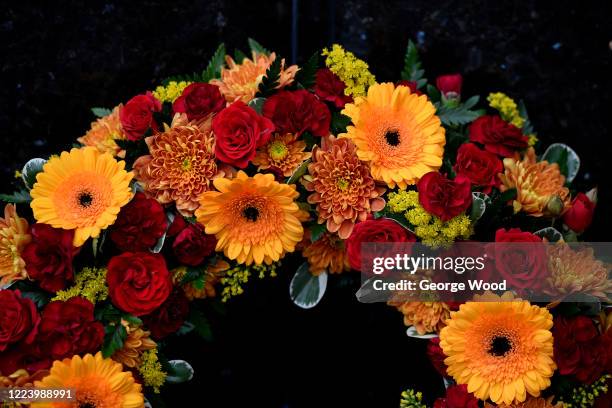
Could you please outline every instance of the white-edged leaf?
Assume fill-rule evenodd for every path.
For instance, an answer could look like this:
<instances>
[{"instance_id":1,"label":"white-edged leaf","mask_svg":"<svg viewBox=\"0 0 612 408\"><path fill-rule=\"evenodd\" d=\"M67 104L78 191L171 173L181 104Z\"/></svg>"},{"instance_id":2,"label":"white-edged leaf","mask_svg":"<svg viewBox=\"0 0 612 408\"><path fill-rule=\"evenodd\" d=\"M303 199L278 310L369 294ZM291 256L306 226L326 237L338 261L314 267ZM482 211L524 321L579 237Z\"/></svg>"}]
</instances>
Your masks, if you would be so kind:
<instances>
[{"instance_id":1,"label":"white-edged leaf","mask_svg":"<svg viewBox=\"0 0 612 408\"><path fill-rule=\"evenodd\" d=\"M439 337L438 334L434 333L427 333L422 335L418 333L415 327L414 326L410 326L407 330L406 334L410 337L422 339L429 339Z\"/></svg>"},{"instance_id":2,"label":"white-edged leaf","mask_svg":"<svg viewBox=\"0 0 612 408\"><path fill-rule=\"evenodd\" d=\"M42 171L43 167L47 160L40 158L33 158L26 163L23 168L21 172L23 181L25 186L30 190L31 190L36 182L36 175Z\"/></svg>"},{"instance_id":3,"label":"white-edged leaf","mask_svg":"<svg viewBox=\"0 0 612 408\"><path fill-rule=\"evenodd\" d=\"M159 253L162 249L166 238L168 229L169 229L173 222L175 218L175 214L169 211L166 214L167 223L166 230L163 235L159 238L156 244L152 249L151 247L151 252L155 253Z\"/></svg>"},{"instance_id":4,"label":"white-edged leaf","mask_svg":"<svg viewBox=\"0 0 612 408\"><path fill-rule=\"evenodd\" d=\"M473 192L472 197L473 201L470 214L470 219L474 222L481 218L484 213L485 213L486 209L487 203L490 204L491 202L490 198L486 194L479 192Z\"/></svg>"},{"instance_id":5,"label":"white-edged leaf","mask_svg":"<svg viewBox=\"0 0 612 408\"><path fill-rule=\"evenodd\" d=\"M97 117L100 118L110 115L112 112L111 110L107 108L98 107L95 107L91 108L92 113Z\"/></svg>"},{"instance_id":6,"label":"white-edged leaf","mask_svg":"<svg viewBox=\"0 0 612 408\"><path fill-rule=\"evenodd\" d=\"M169 367L166 379L166 382L175 384L184 382L188 381L192 379L194 374L194 370L192 366L187 362L183 360L170 360L168 363L170 367Z\"/></svg>"},{"instance_id":7,"label":"white-edged leaf","mask_svg":"<svg viewBox=\"0 0 612 408\"><path fill-rule=\"evenodd\" d=\"M149 401L145 398L144 404L144 408L153 408L153 407Z\"/></svg>"},{"instance_id":8,"label":"white-edged leaf","mask_svg":"<svg viewBox=\"0 0 612 408\"><path fill-rule=\"evenodd\" d=\"M325 271L317 276L312 275L309 270L308 263L304 262L297 270L291 281L289 289L291 299L296 305L304 309L309 309L317 305L322 298L326 290L328 277Z\"/></svg>"},{"instance_id":9,"label":"white-edged leaf","mask_svg":"<svg viewBox=\"0 0 612 408\"><path fill-rule=\"evenodd\" d=\"M267 98L263 97L257 97L248 102L248 106L249 106L255 110L259 115L262 115L262 112L263 106Z\"/></svg>"},{"instance_id":10,"label":"white-edged leaf","mask_svg":"<svg viewBox=\"0 0 612 408\"><path fill-rule=\"evenodd\" d=\"M548 147L542 156L542 160L546 160L550 163L558 163L561 173L565 175L567 184L571 183L579 172L580 164L580 159L576 152L566 144L560 143L554 143Z\"/></svg>"},{"instance_id":11,"label":"white-edged leaf","mask_svg":"<svg viewBox=\"0 0 612 408\"><path fill-rule=\"evenodd\" d=\"M534 235L538 236L542 238L546 238L549 242L557 242L561 240L563 240L563 236L561 232L560 232L556 229L552 227L547 227L534 232Z\"/></svg>"},{"instance_id":12,"label":"white-edged leaf","mask_svg":"<svg viewBox=\"0 0 612 408\"><path fill-rule=\"evenodd\" d=\"M447 389L452 386L456 384L455 383L453 379L449 377L443 377L443 381L445 388L446 389Z\"/></svg>"}]
</instances>

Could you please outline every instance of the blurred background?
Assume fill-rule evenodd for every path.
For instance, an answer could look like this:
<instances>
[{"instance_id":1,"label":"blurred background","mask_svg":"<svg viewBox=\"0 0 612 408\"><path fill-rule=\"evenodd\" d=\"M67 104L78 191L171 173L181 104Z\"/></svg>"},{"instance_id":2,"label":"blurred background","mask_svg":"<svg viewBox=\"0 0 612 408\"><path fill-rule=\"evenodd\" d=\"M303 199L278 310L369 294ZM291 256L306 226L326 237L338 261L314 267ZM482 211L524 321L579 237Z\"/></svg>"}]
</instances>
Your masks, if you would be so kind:
<instances>
[{"instance_id":1,"label":"blurred background","mask_svg":"<svg viewBox=\"0 0 612 408\"><path fill-rule=\"evenodd\" d=\"M610 160L612 26L609 2L472 1L390 0L176 1L56 1L34 5L16 1L4 2L0 24L0 139L0 185L3 192L11 188L14 173L31 157L43 157L70 147L94 119L89 107L111 107L155 86L167 76L202 70L219 42L224 42L231 53L235 48L248 49L246 38L251 37L298 65L319 49L336 41L366 60L379 81L399 79L407 39L412 39L420 50L428 78L433 81L437 75L458 72L464 74L464 96L501 91L525 102L543 148L554 141L570 144L583 159L577 185L582 191L598 184L600 193L596 219L585 240L610 242ZM277 279L255 282L244 295L225 306L225 314L211 311L214 342L205 343L190 334L166 346L168 357L184 359L193 364L197 376L189 383L165 388L159 398L169 406L238 407L396 407L403 388L412 387L426 392L428 402L442 392L443 386L424 355L426 341L407 338L400 313L385 305L361 305L355 300L356 276L334 277L323 300L314 310L300 310L290 302L287 286L297 261L286 260L285 271Z\"/></svg>"}]
</instances>

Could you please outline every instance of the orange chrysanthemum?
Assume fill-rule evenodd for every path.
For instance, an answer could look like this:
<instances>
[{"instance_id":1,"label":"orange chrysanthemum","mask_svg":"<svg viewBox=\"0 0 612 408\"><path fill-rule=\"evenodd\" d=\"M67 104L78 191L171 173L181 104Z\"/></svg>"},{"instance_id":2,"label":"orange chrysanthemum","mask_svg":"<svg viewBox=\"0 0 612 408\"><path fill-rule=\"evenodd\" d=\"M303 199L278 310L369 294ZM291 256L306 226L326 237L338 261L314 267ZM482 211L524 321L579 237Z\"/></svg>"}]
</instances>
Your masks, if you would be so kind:
<instances>
[{"instance_id":1,"label":"orange chrysanthemum","mask_svg":"<svg viewBox=\"0 0 612 408\"><path fill-rule=\"evenodd\" d=\"M446 326L446 322L450 316L450 307L444 302L396 301L388 301L389 306L395 306L404 316L404 324L407 326L414 326L419 335L423 335L429 333L439 333L441 329Z\"/></svg>"},{"instance_id":2,"label":"orange chrysanthemum","mask_svg":"<svg viewBox=\"0 0 612 408\"><path fill-rule=\"evenodd\" d=\"M30 374L24 369L20 369L9 375L2 375L0 372L0 388L23 387L32 387L35 381L41 380L49 374L49 370L40 370L33 372L35 373Z\"/></svg>"},{"instance_id":3,"label":"orange chrysanthemum","mask_svg":"<svg viewBox=\"0 0 612 408\"><path fill-rule=\"evenodd\" d=\"M225 256L242 264L270 264L279 260L285 253L294 251L296 246L302 239L304 232L301 222L306 216L305 212L299 208L295 200L299 195L294 186L276 182L272 174L257 174L253 177L249 177L243 171L239 171L235 179L218 178L213 181L215 188L219 191L207 191L200 196L200 206L195 212L198 222L205 226L205 233L216 235L217 241L216 250L224 252Z\"/></svg>"},{"instance_id":4,"label":"orange chrysanthemum","mask_svg":"<svg viewBox=\"0 0 612 408\"><path fill-rule=\"evenodd\" d=\"M12 283L13 281L25 279L27 275L24 261L21 257L21 253L25 246L31 241L31 237L28 232L28 221L18 216L15 205L13 204L7 204L4 208L4 218L0 218L0 287Z\"/></svg>"},{"instance_id":5,"label":"orange chrysanthemum","mask_svg":"<svg viewBox=\"0 0 612 408\"><path fill-rule=\"evenodd\" d=\"M514 404L506 405L507 404L493 405L485 402L485 408L496 408L494 407L503 408L563 408L564 405L561 402L552 404L554 397L544 398L538 397L540 398L529 398L524 402Z\"/></svg>"},{"instance_id":6,"label":"orange chrysanthemum","mask_svg":"<svg viewBox=\"0 0 612 408\"><path fill-rule=\"evenodd\" d=\"M305 141L297 140L293 134L275 134L266 145L259 149L255 157L252 162L257 165L259 170L263 170L270 169L278 171L285 177L290 177L303 162L311 157L311 152L304 152L306 145Z\"/></svg>"},{"instance_id":7,"label":"orange chrysanthemum","mask_svg":"<svg viewBox=\"0 0 612 408\"><path fill-rule=\"evenodd\" d=\"M226 61L228 68L223 68L221 72L221 80L215 79L210 81L210 83L219 86L220 91L228 102L232 102L240 100L246 103L253 99L264 76L267 69L276 58L276 54L272 53L269 55L260 54L253 52L252 59L244 58L242 62L238 65L231 56L226 56ZM285 67L285 60L282 58L279 83L276 88L279 89L287 85L292 83L298 68L296 65Z\"/></svg>"},{"instance_id":8,"label":"orange chrysanthemum","mask_svg":"<svg viewBox=\"0 0 612 408\"><path fill-rule=\"evenodd\" d=\"M612 281L608 280L609 267L601 261L596 259L592 248L574 249L564 243L560 243L548 246L548 267L550 275L546 280L544 293L561 298L575 293L592 295L605 302L609 302L612 291Z\"/></svg>"},{"instance_id":9,"label":"orange chrysanthemum","mask_svg":"<svg viewBox=\"0 0 612 408\"><path fill-rule=\"evenodd\" d=\"M447 326L440 331L440 345L447 356L445 360L448 374L459 384L467 384L469 391L482 400L490 399L497 404L511 404L525 401L528 394L537 398L541 391L550 386L550 380L556 367L553 358L552 315L545 309L531 304L527 301L503 301L497 302L468 302L461 305L459 311L451 313L451 318L446 321Z\"/></svg>"},{"instance_id":10,"label":"orange chrysanthemum","mask_svg":"<svg viewBox=\"0 0 612 408\"><path fill-rule=\"evenodd\" d=\"M105 359L99 351L95 356L88 354L82 358L76 355L69 359L54 362L49 375L42 380L35 383L37 388L70 388L75 390L75 397L76 401L68 403L64 402L36 402L32 404L32 408L59 408L74 407L117 408L144 408L144 397L141 391L141 385L135 382L131 372L122 372L122 365L110 359Z\"/></svg>"},{"instance_id":11,"label":"orange chrysanthemum","mask_svg":"<svg viewBox=\"0 0 612 408\"><path fill-rule=\"evenodd\" d=\"M186 297L190 300L216 297L216 292L215 285L219 283L222 277L229 268L230 267L229 263L218 257L214 264L207 266L205 273L203 286L199 287L197 281L188 282L183 287ZM180 282L188 270L183 266L174 271L175 282Z\"/></svg>"},{"instance_id":12,"label":"orange chrysanthemum","mask_svg":"<svg viewBox=\"0 0 612 408\"><path fill-rule=\"evenodd\" d=\"M356 221L364 221L371 212L383 210L385 202L382 196L385 191L384 187L377 186L370 173L367 165L359 160L354 143L348 139L334 139L333 137L324 142L325 148L314 147L313 151L312 162L308 167L309 177L304 185L307 190L312 192L307 199L310 204L317 204L318 224L326 223L327 230L331 232L337 232L341 239L349 238Z\"/></svg>"},{"instance_id":13,"label":"orange chrysanthemum","mask_svg":"<svg viewBox=\"0 0 612 408\"><path fill-rule=\"evenodd\" d=\"M307 244L302 253L307 260L309 265L309 270L311 274L317 276L326 271L333 274L340 273L344 271L348 271L350 268L346 251L343 240L339 238L336 234L325 232L316 241Z\"/></svg>"},{"instance_id":14,"label":"orange chrysanthemum","mask_svg":"<svg viewBox=\"0 0 612 408\"><path fill-rule=\"evenodd\" d=\"M150 337L150 332L146 331L139 327L122 320L121 324L126 328L127 336L123 343L122 348L115 351L115 353L110 357L115 361L122 364L124 367L133 368L140 366L142 353L145 351L154 349L157 345Z\"/></svg>"},{"instance_id":15,"label":"orange chrysanthemum","mask_svg":"<svg viewBox=\"0 0 612 408\"><path fill-rule=\"evenodd\" d=\"M101 153L109 153L115 156L124 157L125 153L116 143L115 140L124 140L126 137L122 129L121 122L119 116L119 111L122 106L121 104L114 108L110 114L91 123L91 127L84 136L77 138L78 142L86 146L91 146L96 147Z\"/></svg>"},{"instance_id":16,"label":"orange chrysanthemum","mask_svg":"<svg viewBox=\"0 0 612 408\"><path fill-rule=\"evenodd\" d=\"M504 159L504 173L499 175L501 182L500 188L502 192L513 188L517 189L517 196L513 203L514 212L524 211L529 215L538 217L551 212L555 216L564 212L570 205L569 189L565 187L565 177L561 174L558 164L554 163L550 164L546 161L537 162L534 148L529 148L521 162L518 157Z\"/></svg>"},{"instance_id":17,"label":"orange chrysanthemum","mask_svg":"<svg viewBox=\"0 0 612 408\"><path fill-rule=\"evenodd\" d=\"M418 96L405 86L396 87L391 83L370 85L366 97L358 97L353 104L347 104L342 112L351 118L353 126L347 127L347 133L340 136L352 139L356 145L358 158L370 163L372 174L375 180L383 181L391 188L398 186L403 189L408 185L415 184L425 173L438 170L442 163L445 141L445 131L436 113L436 109L425 95Z\"/></svg>"},{"instance_id":18,"label":"orange chrysanthemum","mask_svg":"<svg viewBox=\"0 0 612 408\"><path fill-rule=\"evenodd\" d=\"M226 166L218 166L215 161L214 150L214 140L210 119L197 124L175 126L155 135L145 139L148 146L150 154L137 159L134 165L135 177L142 185L146 193L162 204L175 203L178 211L185 216L192 216L198 205L198 197L204 192L209 190L213 179L229 175L230 171Z\"/></svg>"},{"instance_id":19,"label":"orange chrysanthemum","mask_svg":"<svg viewBox=\"0 0 612 408\"><path fill-rule=\"evenodd\" d=\"M133 195L130 185L133 174L124 170L125 162L116 160L108 153L102 153L92 146L78 149L74 148L69 152L62 152L60 156L51 158L44 166L42 172L37 175L31 194L33 199L31 206L34 216L38 222L45 223L57 228L75 230L74 245L79 247L90 237L97 238L102 230L113 224L121 207L129 202Z\"/></svg>"}]
</instances>

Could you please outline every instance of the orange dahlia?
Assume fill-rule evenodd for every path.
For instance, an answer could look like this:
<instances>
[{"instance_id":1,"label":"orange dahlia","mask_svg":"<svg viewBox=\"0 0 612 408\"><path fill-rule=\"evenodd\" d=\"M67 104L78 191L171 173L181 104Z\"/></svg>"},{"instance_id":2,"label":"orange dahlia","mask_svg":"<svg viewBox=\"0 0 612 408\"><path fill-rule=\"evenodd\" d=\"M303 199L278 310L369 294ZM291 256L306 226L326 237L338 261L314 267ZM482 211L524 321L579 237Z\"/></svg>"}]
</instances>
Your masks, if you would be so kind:
<instances>
[{"instance_id":1,"label":"orange dahlia","mask_svg":"<svg viewBox=\"0 0 612 408\"><path fill-rule=\"evenodd\" d=\"M124 367L133 368L140 366L142 353L145 351L154 349L157 345L150 337L150 332L142 329L141 327L134 325L122 320L121 324L126 328L127 336L123 343L122 348L115 351L115 353L110 357L115 361L122 364Z\"/></svg>"},{"instance_id":2,"label":"orange dahlia","mask_svg":"<svg viewBox=\"0 0 612 408\"><path fill-rule=\"evenodd\" d=\"M25 279L27 275L24 261L21 256L22 249L31 241L31 237L28 232L28 222L17 215L15 204L7 204L4 208L4 218L0 218L0 287L12 283L13 281Z\"/></svg>"},{"instance_id":3,"label":"orange dahlia","mask_svg":"<svg viewBox=\"0 0 612 408\"><path fill-rule=\"evenodd\" d=\"M379 211L384 208L385 202L382 196L385 191L384 187L377 186L369 171L368 165L360 161L356 152L355 144L350 139L335 139L333 137L324 142L325 148L314 147L313 151L312 162L308 167L309 177L304 185L307 190L312 192L307 199L310 204L317 204L318 224L326 223L327 230L331 232L337 232L341 239L345 239L349 237L356 222L365 220L372 211Z\"/></svg>"},{"instance_id":4,"label":"orange dahlia","mask_svg":"<svg viewBox=\"0 0 612 408\"><path fill-rule=\"evenodd\" d=\"M257 165L259 170L263 170L270 169L278 171L285 177L290 177L303 162L311 157L311 152L304 152L306 145L305 141L298 140L293 134L274 134L271 138L268 144L264 145L257 153L252 162Z\"/></svg>"},{"instance_id":5,"label":"orange dahlia","mask_svg":"<svg viewBox=\"0 0 612 408\"><path fill-rule=\"evenodd\" d=\"M450 309L449 305L443 302L422 302L418 301L398 302L390 301L388 304L397 308L404 316L404 324L407 326L414 326L418 334L423 335L429 333L439 333L441 329L445 327L447 321L450 317Z\"/></svg>"},{"instance_id":6,"label":"orange dahlia","mask_svg":"<svg viewBox=\"0 0 612 408\"><path fill-rule=\"evenodd\" d=\"M550 164L546 161L537 162L534 148L529 148L521 162L518 157L504 159L504 173L499 175L501 182L500 188L502 192L513 188L517 189L517 196L513 203L514 212L524 211L529 215L538 217L550 213L555 216L564 212L570 205L570 197L569 190L565 186L565 177L561 174L558 164L554 163Z\"/></svg>"},{"instance_id":7,"label":"orange dahlia","mask_svg":"<svg viewBox=\"0 0 612 408\"><path fill-rule=\"evenodd\" d=\"M196 125L179 125L168 129L164 132L145 138L150 154L137 159L134 164L135 177L142 185L146 193L162 204L175 203L178 211L185 216L192 216L198 205L198 198L203 192L208 191L214 178L226 176L231 171L225 166L218 166L215 161L214 150L214 139L209 119Z\"/></svg>"},{"instance_id":8,"label":"orange dahlia","mask_svg":"<svg viewBox=\"0 0 612 408\"><path fill-rule=\"evenodd\" d=\"M356 145L359 159L370 163L372 174L375 180L383 181L391 188L398 186L403 189L408 185L414 184L426 173L438 170L442 163L445 141L445 131L436 113L436 109L425 95L418 96L405 86L396 87L391 83L383 83L370 86L366 97L357 97L353 104L347 104L342 112L351 118L353 126L347 127L347 133L340 136L352 139Z\"/></svg>"},{"instance_id":9,"label":"orange dahlia","mask_svg":"<svg viewBox=\"0 0 612 408\"><path fill-rule=\"evenodd\" d=\"M206 234L214 234L217 239L216 251L224 251L225 256L242 264L271 264L283 257L285 253L294 251L296 246L302 239L304 232L301 222L307 215L300 209L295 200L299 195L294 186L276 182L272 174L258 174L249 178L245 172L239 171L235 179L217 178L212 182L217 191L206 191L200 197L200 206L195 213L197 219L205 228Z\"/></svg>"},{"instance_id":10,"label":"orange dahlia","mask_svg":"<svg viewBox=\"0 0 612 408\"><path fill-rule=\"evenodd\" d=\"M77 138L78 142L86 146L91 146L96 147L101 153L109 153L115 156L123 157L126 153L116 144L115 140L124 140L126 137L123 131L119 117L119 111L122 106L121 104L114 108L110 114L91 123L91 127L84 136Z\"/></svg>"},{"instance_id":11,"label":"orange dahlia","mask_svg":"<svg viewBox=\"0 0 612 408\"><path fill-rule=\"evenodd\" d=\"M246 103L253 99L264 76L267 69L276 58L276 54L272 53L268 55L260 54L253 52L251 59L245 57L241 63L237 64L231 56L226 56L226 61L228 68L223 68L221 72L221 80L215 79L209 82L218 86L222 94L228 102L233 102L237 100L241 100ZM285 60L282 58L279 83L276 89L279 89L293 82L293 80L298 69L296 65L285 67Z\"/></svg>"},{"instance_id":12,"label":"orange dahlia","mask_svg":"<svg viewBox=\"0 0 612 408\"><path fill-rule=\"evenodd\" d=\"M531 304L527 301L503 301L497 302L468 302L461 305L459 311L453 312L440 333L440 345L447 357L445 361L448 374L453 377L458 384L467 384L469 391L482 400L490 399L497 404L511 404L525 401L528 394L537 398L541 391L550 386L550 380L556 367L553 358L552 315L545 309Z\"/></svg>"},{"instance_id":13,"label":"orange dahlia","mask_svg":"<svg viewBox=\"0 0 612 408\"><path fill-rule=\"evenodd\" d=\"M306 245L302 253L308 262L311 274L317 276L326 271L333 274L342 272L350 269L347 253L344 245L344 241L335 234L324 232L318 239Z\"/></svg>"}]
</instances>

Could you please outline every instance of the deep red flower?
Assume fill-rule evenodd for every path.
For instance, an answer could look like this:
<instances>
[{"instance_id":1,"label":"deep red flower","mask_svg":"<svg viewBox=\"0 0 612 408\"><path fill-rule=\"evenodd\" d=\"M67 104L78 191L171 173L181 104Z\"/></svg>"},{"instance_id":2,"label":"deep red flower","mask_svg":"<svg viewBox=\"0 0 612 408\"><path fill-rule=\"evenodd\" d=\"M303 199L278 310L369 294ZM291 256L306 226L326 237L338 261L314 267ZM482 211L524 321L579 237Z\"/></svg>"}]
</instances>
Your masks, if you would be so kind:
<instances>
[{"instance_id":1,"label":"deep red flower","mask_svg":"<svg viewBox=\"0 0 612 408\"><path fill-rule=\"evenodd\" d=\"M192 83L184 89L180 97L176 99L173 105L174 112L186 113L189 121L198 120L219 112L225 107L225 100L219 90L218 86L206 83Z\"/></svg>"},{"instance_id":2,"label":"deep red flower","mask_svg":"<svg viewBox=\"0 0 612 408\"><path fill-rule=\"evenodd\" d=\"M348 103L352 102L353 98L345 94L346 84L335 74L327 68L323 68L318 70L317 70L314 90L316 95L322 100L332 103L336 107L341 109Z\"/></svg>"},{"instance_id":3,"label":"deep red flower","mask_svg":"<svg viewBox=\"0 0 612 408\"><path fill-rule=\"evenodd\" d=\"M163 338L177 331L183 324L189 313L189 301L181 288L176 288L170 295L164 303L158 308L148 315L143 317L143 321L146 327L150 330L153 337L157 339Z\"/></svg>"},{"instance_id":4,"label":"deep red flower","mask_svg":"<svg viewBox=\"0 0 612 408\"><path fill-rule=\"evenodd\" d=\"M27 343L31 343L36 333L37 326L40 319L35 305L30 299L22 297L20 290L0 290L0 352L4 351L8 346L17 342L23 340Z\"/></svg>"},{"instance_id":5,"label":"deep red flower","mask_svg":"<svg viewBox=\"0 0 612 408\"><path fill-rule=\"evenodd\" d=\"M416 81L401 80L396 82L396 86L405 86L409 88L411 92L416 94L420 96L424 93L417 89L417 85Z\"/></svg>"},{"instance_id":6,"label":"deep red flower","mask_svg":"<svg viewBox=\"0 0 612 408\"><path fill-rule=\"evenodd\" d=\"M113 304L121 310L137 316L141 316L150 313L164 302L172 289L171 278L163 256L147 252L126 253L114 257L108 262L107 282L109 289L109 295Z\"/></svg>"},{"instance_id":7,"label":"deep red flower","mask_svg":"<svg viewBox=\"0 0 612 408\"><path fill-rule=\"evenodd\" d=\"M187 227L187 222L182 215L181 215L177 213L174 219L170 225L166 233L168 237L174 237L184 229Z\"/></svg>"},{"instance_id":8,"label":"deep red flower","mask_svg":"<svg viewBox=\"0 0 612 408\"><path fill-rule=\"evenodd\" d=\"M430 338L426 351L430 361L434 367L437 372L442 376L447 377L447 367L444 361L446 357L440 345L440 337Z\"/></svg>"},{"instance_id":9,"label":"deep red flower","mask_svg":"<svg viewBox=\"0 0 612 408\"><path fill-rule=\"evenodd\" d=\"M74 230L66 230L54 228L47 224L36 223L31 228L32 241L25 248L22 254L28 274L33 280L37 281L41 288L50 292L56 292L65 288L74 278L73 263L73 257L78 253L79 249L73 246L73 242Z\"/></svg>"},{"instance_id":10,"label":"deep red flower","mask_svg":"<svg viewBox=\"0 0 612 408\"><path fill-rule=\"evenodd\" d=\"M246 168L249 162L255 157L256 149L266 144L269 140L272 131L274 131L274 124L269 120L257 114L255 110L240 101L236 101L231 105L220 112L215 116L212 123L212 127L215 137L215 154L218 159L223 162L239 168Z\"/></svg>"},{"instance_id":11,"label":"deep red flower","mask_svg":"<svg viewBox=\"0 0 612 408\"><path fill-rule=\"evenodd\" d=\"M478 408L479 406L478 400L473 394L468 392L466 383L459 385L454 385L449 387L446 391L446 396L443 398L438 398L434 404L434 408Z\"/></svg>"},{"instance_id":12,"label":"deep red flower","mask_svg":"<svg viewBox=\"0 0 612 408\"><path fill-rule=\"evenodd\" d=\"M143 193L138 192L130 202L122 208L115 223L112 227L110 231L109 237L121 251L145 251L154 246L163 235L166 230L167 224L166 216L163 207L154 199L148 199Z\"/></svg>"},{"instance_id":13,"label":"deep red flower","mask_svg":"<svg viewBox=\"0 0 612 408\"><path fill-rule=\"evenodd\" d=\"M200 264L210 255L214 252L217 241L214 235L205 234L204 227L199 224L190 224L180 232L176 237L172 246L173 251L179 262L186 265L195 266Z\"/></svg>"},{"instance_id":14,"label":"deep red flower","mask_svg":"<svg viewBox=\"0 0 612 408\"><path fill-rule=\"evenodd\" d=\"M528 138L522 134L521 130L515 126L501 119L501 117L494 115L486 115L478 118L469 126L469 138L472 142L476 142L482 144L486 150L503 157L512 157L516 151L524 149L528 147Z\"/></svg>"},{"instance_id":15,"label":"deep red flower","mask_svg":"<svg viewBox=\"0 0 612 408\"><path fill-rule=\"evenodd\" d=\"M143 95L138 95L129 100L119 111L119 116L122 128L128 139L135 141L141 139L149 128L158 128L153 118L153 112L157 112L161 111L161 103L149 92Z\"/></svg>"},{"instance_id":16,"label":"deep red flower","mask_svg":"<svg viewBox=\"0 0 612 408\"><path fill-rule=\"evenodd\" d=\"M463 79L461 74L450 74L448 75L444 75L437 77L436 82L436 86L441 93L447 98L452 97L457 97L461 95L461 91Z\"/></svg>"},{"instance_id":17,"label":"deep red flower","mask_svg":"<svg viewBox=\"0 0 612 408\"><path fill-rule=\"evenodd\" d=\"M464 176L458 176L453 180L448 179L446 176L434 171L425 174L418 182L417 187L419 194L419 201L426 211L438 217L443 221L447 221L459 215L465 211L471 206L472 202L471 184L469 179Z\"/></svg>"},{"instance_id":18,"label":"deep red flower","mask_svg":"<svg viewBox=\"0 0 612 408\"><path fill-rule=\"evenodd\" d=\"M474 144L470 143L465 143L460 146L457 153L456 163L454 167L456 174L467 177L473 185L480 187L484 193L490 193L493 186L498 186L500 182L498 174L503 172L503 166L502 161L494 154L481 149Z\"/></svg>"},{"instance_id":19,"label":"deep red flower","mask_svg":"<svg viewBox=\"0 0 612 408\"><path fill-rule=\"evenodd\" d=\"M296 91L280 91L266 100L263 107L263 115L271 120L276 127L276 131L283 134L290 133L298 136L307 131L317 137L328 136L331 118L329 108L314 95L306 90L298 90Z\"/></svg>"},{"instance_id":20,"label":"deep red flower","mask_svg":"<svg viewBox=\"0 0 612 408\"><path fill-rule=\"evenodd\" d=\"M572 202L572 207L563 215L563 222L573 231L580 233L587 229L590 225L592 221L595 209L595 204L583 192L579 192Z\"/></svg>"}]
</instances>

